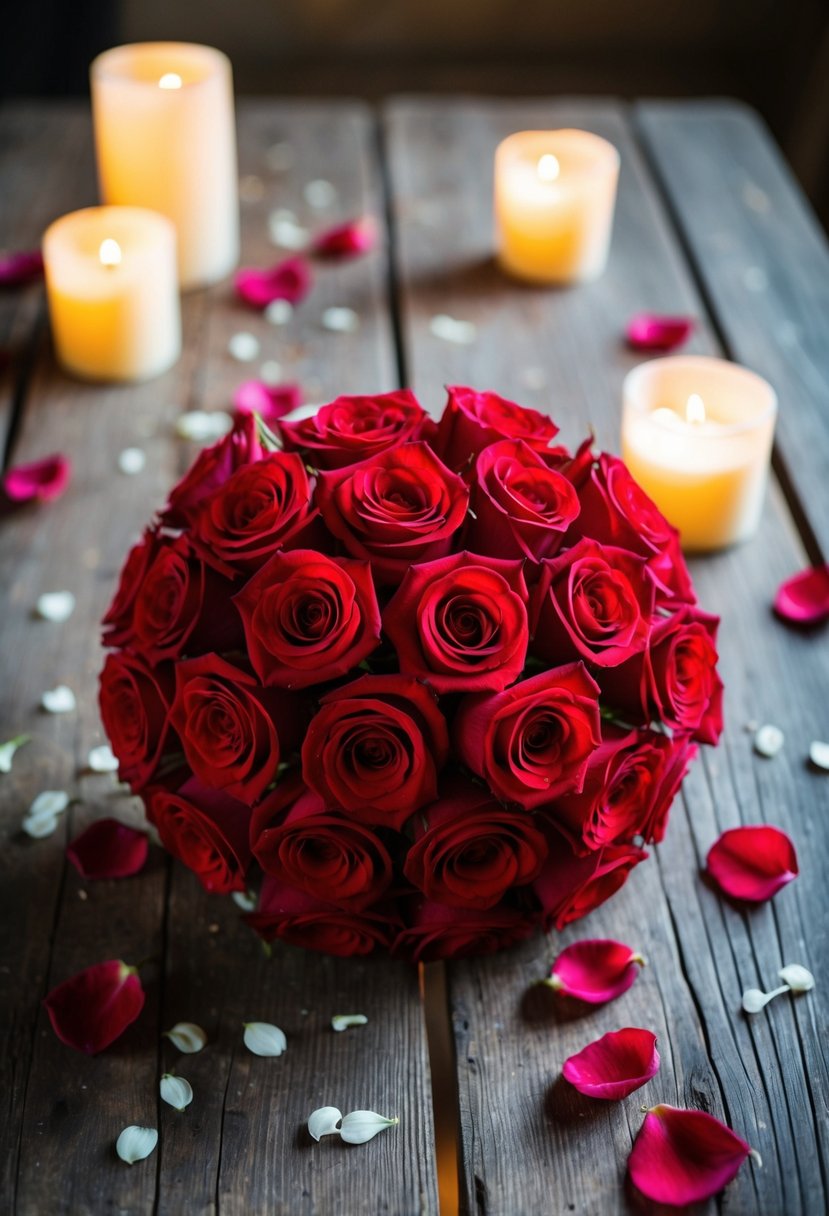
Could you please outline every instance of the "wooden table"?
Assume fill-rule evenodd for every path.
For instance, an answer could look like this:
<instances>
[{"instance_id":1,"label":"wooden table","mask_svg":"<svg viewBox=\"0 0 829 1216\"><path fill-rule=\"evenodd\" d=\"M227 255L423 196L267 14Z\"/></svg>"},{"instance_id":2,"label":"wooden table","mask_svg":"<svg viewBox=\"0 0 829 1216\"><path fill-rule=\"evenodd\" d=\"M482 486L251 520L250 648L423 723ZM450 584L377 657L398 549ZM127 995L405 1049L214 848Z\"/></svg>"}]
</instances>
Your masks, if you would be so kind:
<instances>
[{"instance_id":1,"label":"wooden table","mask_svg":"<svg viewBox=\"0 0 829 1216\"><path fill-rule=\"evenodd\" d=\"M827 1208L829 1145L827 1061L829 781L806 764L809 741L829 738L829 655L825 631L795 632L773 619L769 607L778 582L829 549L829 254L821 233L757 117L734 104L398 99L377 114L358 104L245 103L240 106L240 171L264 182L264 197L243 204L244 263L274 261L265 217L277 205L308 215L302 186L319 177L337 185L340 216L369 211L381 218L388 240L369 258L319 269L313 293L284 331L241 309L226 286L185 298L185 356L169 375L145 386L92 389L64 378L50 359L40 288L0 296L0 345L14 352L0 390L0 423L11 462L63 449L74 461L74 484L59 504L17 512L0 525L4 593L0 740L27 730L34 737L0 781L2 930L0 1210L27 1213L409 1214L438 1212L438 1161L444 1212L453 1211L454 1130L458 1128L461 1206L482 1216L639 1210L623 1178L641 1107L662 1100L721 1116L763 1154L763 1169L746 1163L722 1200L701 1210L814 1216ZM771 379L782 403L774 477L760 534L747 546L693 563L701 602L722 615L721 667L727 690L725 740L696 763L675 806L667 840L610 903L563 934L488 959L426 970L435 1077L431 1077L419 974L401 963L340 961L282 948L268 961L228 900L206 897L193 877L154 849L146 872L131 881L86 883L64 859L64 843L97 816L129 805L109 778L83 772L88 749L103 738L96 707L99 621L127 546L193 455L173 432L182 409L224 407L246 370L227 356L229 335L250 329L312 400L409 384L436 409L446 382L475 383L552 412L571 441L591 423L604 446L618 446L621 377L637 361L620 340L626 320L640 308L694 314L700 321L689 350L726 353ZM585 126L614 141L623 159L611 265L600 283L572 291L539 291L507 283L491 265L491 160L496 141L515 128ZM58 213L95 201L88 112L30 105L5 110L0 125L0 244L26 249ZM146 1012L113 1048L92 1060L70 1052L53 1036L39 1001L50 987L86 965L109 957L148 959ZM724 903L699 875L708 846L725 827L768 821L787 829L800 852L801 878L750 914ZM622 1000L573 1019L533 986L564 942L607 934L640 948L651 964ZM625 1024L650 1026L658 1035L663 1068L646 1088L621 1104L589 1104L558 1079L563 1059L598 1034ZM309 1142L303 1123L322 1103L400 1115L400 1127L357 1149ZM182 1018L205 1025L211 1045L182 1066L197 1096L185 1115L157 1102L159 1074L179 1057L160 1033ZM796 960L817 973L818 989L749 1020L738 1011L745 986L772 987L779 966ZM43 788L67 788L78 798L55 836L30 842L18 827L31 798ZM273 1020L287 1032L290 1048L280 1060L257 1060L241 1047L242 1021ZM113 1139L130 1122L160 1127L159 1151L130 1170L114 1157ZM66 588L77 596L77 610L64 626L32 619L40 592ZM477 343L452 346L430 333L437 312L476 322ZM78 693L78 713L51 718L36 712L41 692L63 681ZM787 745L773 761L753 755L749 722L781 725ZM328 333L319 323L327 305L349 305L362 319L355 334ZM117 453L132 445L147 451L147 469L135 478L117 472ZM365 1029L333 1035L330 1015L357 1010L369 1015ZM285 141L296 154L290 171L268 172L265 150Z\"/></svg>"}]
</instances>

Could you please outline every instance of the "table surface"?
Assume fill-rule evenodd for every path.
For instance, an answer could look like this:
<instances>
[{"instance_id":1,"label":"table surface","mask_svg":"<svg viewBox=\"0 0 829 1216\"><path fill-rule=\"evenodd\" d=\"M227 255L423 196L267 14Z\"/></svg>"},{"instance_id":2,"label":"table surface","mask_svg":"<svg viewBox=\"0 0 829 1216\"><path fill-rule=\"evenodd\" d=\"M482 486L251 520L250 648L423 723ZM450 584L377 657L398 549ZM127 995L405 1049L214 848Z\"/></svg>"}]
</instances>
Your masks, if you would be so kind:
<instances>
[{"instance_id":1,"label":"table surface","mask_svg":"<svg viewBox=\"0 0 829 1216\"><path fill-rule=\"evenodd\" d=\"M457 1133L460 1207L479 1216L641 1210L625 1181L625 1163L645 1106L661 1101L706 1110L726 1120L763 1155L701 1212L810 1214L827 1209L829 1134L826 1045L829 930L823 887L829 846L829 779L807 765L810 740L829 738L829 651L826 632L787 630L769 611L778 582L829 550L829 251L817 224L756 115L733 103L399 98L376 112L356 103L248 102L239 105L240 173L261 179L264 196L243 204L243 262L264 265L278 256L268 239L267 212L281 205L316 223L368 212L379 218L387 239L368 258L317 268L314 291L283 330L242 309L226 284L184 299L185 354L173 372L145 386L91 388L67 379L53 366L40 287L0 296L0 346L13 354L0 376L0 425L9 463L64 450L75 465L71 489L57 505L19 511L0 523L3 612L0 736L33 735L0 783L2 964L0 968L0 1207L22 1213L435 1214L440 1171L444 1213L453 1211L454 1138ZM65 842L99 815L131 809L111 778L84 772L87 751L103 739L96 706L99 622L127 547L194 453L173 431L179 411L226 406L246 371L226 351L231 333L252 330L311 400L408 384L434 409L449 382L487 387L553 414L570 442L592 425L601 444L617 450L621 379L637 359L620 340L626 320L640 309L693 315L699 320L689 351L726 354L770 378L781 399L774 474L759 535L748 545L692 563L701 603L722 616L721 668L727 691L724 742L698 759L676 802L667 838L611 902L567 931L496 956L417 971L401 963L337 960L279 947L268 960L230 902L204 894L193 876L155 849L144 873L125 882L84 882L64 858ZM491 264L491 161L496 142L514 129L574 125L606 135L623 155L610 268L598 284L562 292L508 283ZM96 199L87 110L26 104L0 113L0 245L31 248L51 218ZM145 1013L109 1051L91 1059L58 1043L39 1003L51 986L95 961L148 959ZM788 830L801 856L800 879L750 913L725 903L700 876L706 851L722 829L766 821ZM620 1001L575 1015L534 985L563 944L587 936L617 937L642 951L650 964ZM587 1042L626 1023L657 1032L663 1067L648 1085L621 1104L590 1103L560 1081L562 1060ZM400 1126L361 1148L311 1143L303 1126L310 1111L324 1103L400 1115ZM185 1115L158 1101L158 1076L179 1060L160 1032L182 1019L200 1022L210 1035L208 1049L181 1062L197 1096ZM778 1000L751 1020L739 1012L744 987L774 987L779 966L803 962L818 976L813 994ZM68 789L77 799L53 837L31 842L18 827L31 798L43 788ZM241 1047L241 1022L260 1018L282 1026L291 1046L280 1060L258 1060ZM130 1122L160 1127L159 1150L129 1170L112 1151L116 1134ZM38 594L65 587L77 596L76 613L62 626L32 619ZM478 340L471 346L450 345L430 332L438 312L476 323ZM61 682L76 690L78 712L51 718L36 711L41 693ZM749 722L780 725L787 744L773 761L753 754ZM332 181L339 201L330 213L311 213L302 189L313 178ZM362 322L353 334L328 333L319 322L328 305L351 306ZM117 453L133 445L147 451L146 471L133 478L117 472ZM332 1034L331 1014L358 1010L370 1019L360 1031ZM291 168L268 171L265 152L277 142L291 145ZM422 986L426 985L433 1056L430 1069Z\"/></svg>"}]
</instances>

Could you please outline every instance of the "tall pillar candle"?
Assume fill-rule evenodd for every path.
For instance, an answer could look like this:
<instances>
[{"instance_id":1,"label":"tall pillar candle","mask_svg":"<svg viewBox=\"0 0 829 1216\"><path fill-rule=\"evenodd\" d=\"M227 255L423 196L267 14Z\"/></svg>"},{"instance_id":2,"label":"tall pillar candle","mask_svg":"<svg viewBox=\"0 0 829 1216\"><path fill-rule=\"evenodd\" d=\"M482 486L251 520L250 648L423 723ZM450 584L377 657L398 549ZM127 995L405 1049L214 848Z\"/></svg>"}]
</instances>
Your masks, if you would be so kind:
<instances>
[{"instance_id":1,"label":"tall pillar candle","mask_svg":"<svg viewBox=\"0 0 829 1216\"><path fill-rule=\"evenodd\" d=\"M183 43L160 42L129 45L108 50L94 60L91 69L92 103L100 190L103 203L140 206L160 212L175 224L178 237L179 277L183 289L207 285L228 275L238 262L239 232L237 168L231 64L225 55L213 48Z\"/></svg>"}]
</instances>

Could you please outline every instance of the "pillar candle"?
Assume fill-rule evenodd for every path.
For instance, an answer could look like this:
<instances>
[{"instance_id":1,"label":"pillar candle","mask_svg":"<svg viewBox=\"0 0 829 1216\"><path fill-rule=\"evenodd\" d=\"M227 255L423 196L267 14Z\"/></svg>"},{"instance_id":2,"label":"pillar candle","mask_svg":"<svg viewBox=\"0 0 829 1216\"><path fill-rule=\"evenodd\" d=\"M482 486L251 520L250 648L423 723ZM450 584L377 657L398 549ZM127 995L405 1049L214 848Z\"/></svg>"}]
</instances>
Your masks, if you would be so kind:
<instances>
[{"instance_id":1,"label":"pillar candle","mask_svg":"<svg viewBox=\"0 0 829 1216\"><path fill-rule=\"evenodd\" d=\"M94 129L101 196L104 203L140 206L161 212L174 222L178 233L179 279L184 289L210 284L229 274L237 264L239 245L238 193L231 66L225 54L211 48L181 43L146 43L119 47L103 53L92 63L91 78Z\"/></svg>"}]
</instances>

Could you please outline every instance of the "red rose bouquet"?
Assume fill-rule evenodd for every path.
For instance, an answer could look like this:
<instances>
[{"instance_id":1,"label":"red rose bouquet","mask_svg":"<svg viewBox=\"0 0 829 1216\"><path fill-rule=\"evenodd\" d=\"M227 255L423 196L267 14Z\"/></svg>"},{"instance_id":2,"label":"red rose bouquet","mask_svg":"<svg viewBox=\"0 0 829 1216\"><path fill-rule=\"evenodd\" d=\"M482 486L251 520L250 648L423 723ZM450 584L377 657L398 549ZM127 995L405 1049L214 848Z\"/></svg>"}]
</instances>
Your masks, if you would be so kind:
<instances>
[{"instance_id":1,"label":"red rose bouquet","mask_svg":"<svg viewBox=\"0 0 829 1216\"><path fill-rule=\"evenodd\" d=\"M698 609L676 534L614 456L554 445L557 429L549 418L491 394L453 386L439 425L430 420L410 392L339 398L303 420L284 419L275 436L252 415L241 416L229 436L201 454L127 560L103 629L109 654L101 676L101 713L124 779L141 797L163 843L212 893L257 892L247 919L260 935L342 955L384 950L416 961L496 950L542 927L561 927L607 900L665 831L668 810L699 742L715 743L721 730L721 686L716 667L716 620Z\"/></svg>"}]
</instances>

